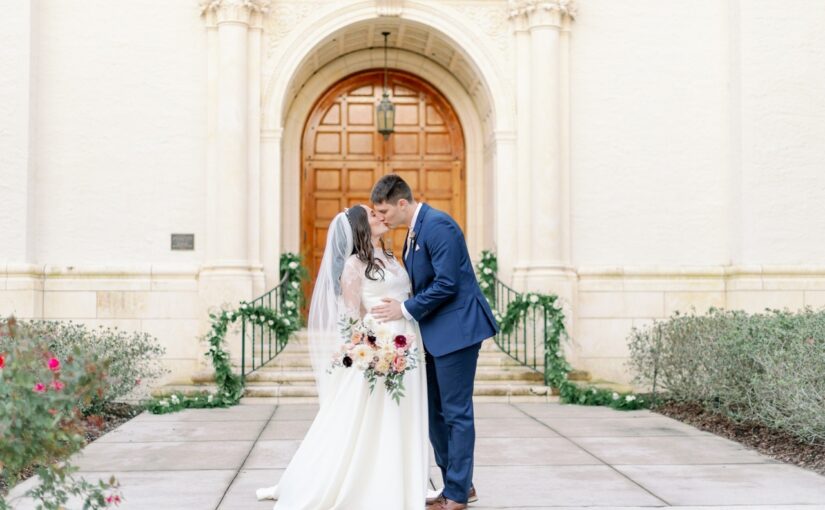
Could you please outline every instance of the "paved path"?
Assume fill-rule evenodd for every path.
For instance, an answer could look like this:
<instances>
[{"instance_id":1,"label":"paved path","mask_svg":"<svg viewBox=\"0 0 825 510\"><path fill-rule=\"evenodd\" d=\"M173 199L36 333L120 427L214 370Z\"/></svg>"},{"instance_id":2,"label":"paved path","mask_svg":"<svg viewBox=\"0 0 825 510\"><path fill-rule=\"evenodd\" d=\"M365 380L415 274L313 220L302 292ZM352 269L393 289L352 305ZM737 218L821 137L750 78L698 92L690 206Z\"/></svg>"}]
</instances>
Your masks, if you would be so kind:
<instances>
[{"instance_id":1,"label":"paved path","mask_svg":"<svg viewBox=\"0 0 825 510\"><path fill-rule=\"evenodd\" d=\"M768 458L727 440L648 411L621 412L599 407L566 406L550 403L478 403L475 481L481 499L472 509L647 508L653 507L757 509L825 509L825 477ZM86 477L118 476L126 501L120 508L131 509L255 510L272 508L272 502L255 502L254 489L276 483L310 424L317 407L312 404L247 404L228 409L194 410L159 416L144 413L86 447L77 463ZM18 501L14 508L34 508L30 503ZM436 469L433 482L439 487Z\"/></svg>"}]
</instances>

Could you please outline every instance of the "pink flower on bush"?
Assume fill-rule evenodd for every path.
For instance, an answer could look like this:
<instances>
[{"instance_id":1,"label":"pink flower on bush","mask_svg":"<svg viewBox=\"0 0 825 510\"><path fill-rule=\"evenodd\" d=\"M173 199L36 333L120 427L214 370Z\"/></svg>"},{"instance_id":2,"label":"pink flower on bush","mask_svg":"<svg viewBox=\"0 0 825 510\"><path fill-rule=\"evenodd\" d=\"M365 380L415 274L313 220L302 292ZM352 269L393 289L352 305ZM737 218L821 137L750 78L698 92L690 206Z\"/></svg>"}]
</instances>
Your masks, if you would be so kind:
<instances>
[{"instance_id":1,"label":"pink flower on bush","mask_svg":"<svg viewBox=\"0 0 825 510\"><path fill-rule=\"evenodd\" d=\"M61 366L60 362L57 358L53 357L51 358L50 358L48 362L48 366L51 371L56 372L60 370L60 366Z\"/></svg>"},{"instance_id":2,"label":"pink flower on bush","mask_svg":"<svg viewBox=\"0 0 825 510\"><path fill-rule=\"evenodd\" d=\"M33 391L39 393L43 393L46 391L46 387L43 383L37 382L33 388Z\"/></svg>"},{"instance_id":3,"label":"pink flower on bush","mask_svg":"<svg viewBox=\"0 0 825 510\"><path fill-rule=\"evenodd\" d=\"M60 391L66 386L59 380L55 380L51 383L50 387L56 391Z\"/></svg>"},{"instance_id":4,"label":"pink flower on bush","mask_svg":"<svg viewBox=\"0 0 825 510\"><path fill-rule=\"evenodd\" d=\"M121 499L119 495L111 495L106 498L106 502L109 504L119 505L121 501Z\"/></svg>"},{"instance_id":5,"label":"pink flower on bush","mask_svg":"<svg viewBox=\"0 0 825 510\"><path fill-rule=\"evenodd\" d=\"M397 355L393 361L393 367L396 372L403 372L406 367L407 361L406 363L406 358L403 356L399 356Z\"/></svg>"}]
</instances>

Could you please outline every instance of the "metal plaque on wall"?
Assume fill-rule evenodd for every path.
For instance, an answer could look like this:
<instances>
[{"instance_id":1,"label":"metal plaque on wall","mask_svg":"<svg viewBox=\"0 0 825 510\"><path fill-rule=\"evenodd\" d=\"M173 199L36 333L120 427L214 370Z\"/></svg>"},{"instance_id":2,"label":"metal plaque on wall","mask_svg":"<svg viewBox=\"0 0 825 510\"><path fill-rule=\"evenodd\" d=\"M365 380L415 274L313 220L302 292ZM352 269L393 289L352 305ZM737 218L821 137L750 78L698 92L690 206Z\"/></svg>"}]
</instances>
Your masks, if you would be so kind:
<instances>
[{"instance_id":1,"label":"metal plaque on wall","mask_svg":"<svg viewBox=\"0 0 825 510\"><path fill-rule=\"evenodd\" d=\"M194 250L194 234L171 234L171 250Z\"/></svg>"}]
</instances>

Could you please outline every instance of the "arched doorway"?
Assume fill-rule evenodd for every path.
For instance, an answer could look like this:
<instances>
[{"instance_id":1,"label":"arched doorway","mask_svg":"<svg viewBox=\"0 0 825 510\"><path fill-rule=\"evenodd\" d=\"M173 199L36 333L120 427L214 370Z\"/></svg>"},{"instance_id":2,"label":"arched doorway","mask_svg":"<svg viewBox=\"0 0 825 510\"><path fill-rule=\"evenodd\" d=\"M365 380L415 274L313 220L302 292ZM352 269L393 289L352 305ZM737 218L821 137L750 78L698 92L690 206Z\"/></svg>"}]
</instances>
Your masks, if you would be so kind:
<instances>
[{"instance_id":1,"label":"arched doorway","mask_svg":"<svg viewBox=\"0 0 825 510\"><path fill-rule=\"evenodd\" d=\"M412 186L416 198L451 214L464 229L466 215L465 150L463 133L457 116L449 103L437 89L419 77L402 71L390 71L388 82L390 96L396 107L395 133L386 140L377 132L375 108L381 97L384 75L383 70L370 70L345 77L327 90L316 103L307 119L302 138L301 209L301 246L313 282L323 254L328 224L334 216L344 208L360 203L368 204L373 183L383 175L397 172ZM405 229L399 228L386 237L389 246L398 254L403 244Z\"/></svg>"}]
</instances>

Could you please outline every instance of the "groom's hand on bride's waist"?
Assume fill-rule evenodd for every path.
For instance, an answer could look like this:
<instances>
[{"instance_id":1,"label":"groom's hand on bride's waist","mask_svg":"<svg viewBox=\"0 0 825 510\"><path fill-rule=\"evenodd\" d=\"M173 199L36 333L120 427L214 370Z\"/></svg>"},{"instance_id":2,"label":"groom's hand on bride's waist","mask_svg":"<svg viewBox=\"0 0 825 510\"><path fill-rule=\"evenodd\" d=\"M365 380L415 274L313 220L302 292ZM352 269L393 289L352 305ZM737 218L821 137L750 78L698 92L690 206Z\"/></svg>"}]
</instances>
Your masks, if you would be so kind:
<instances>
[{"instance_id":1,"label":"groom's hand on bride's waist","mask_svg":"<svg viewBox=\"0 0 825 510\"><path fill-rule=\"evenodd\" d=\"M399 320L404 318L401 308L401 303L396 300L388 298L382 299L383 304L375 306L371 310L372 315L379 321L384 322Z\"/></svg>"}]
</instances>

